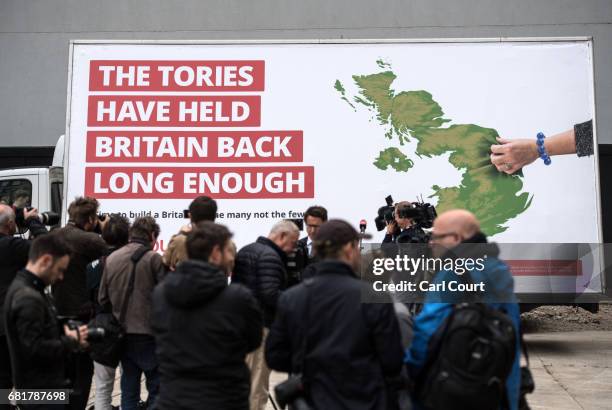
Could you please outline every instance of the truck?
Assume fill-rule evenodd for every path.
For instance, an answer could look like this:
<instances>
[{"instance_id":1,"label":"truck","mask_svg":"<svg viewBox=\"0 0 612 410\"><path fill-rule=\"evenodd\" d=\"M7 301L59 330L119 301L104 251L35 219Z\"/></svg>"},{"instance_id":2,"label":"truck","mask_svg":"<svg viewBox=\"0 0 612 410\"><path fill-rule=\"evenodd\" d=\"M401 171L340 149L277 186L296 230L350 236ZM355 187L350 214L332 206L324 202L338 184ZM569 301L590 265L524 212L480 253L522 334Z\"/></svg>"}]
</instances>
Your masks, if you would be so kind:
<instances>
[{"instance_id":1,"label":"truck","mask_svg":"<svg viewBox=\"0 0 612 410\"><path fill-rule=\"evenodd\" d=\"M60 135L56 144L51 167L28 167L0 170L0 202L9 205L16 205L20 207L35 207L41 212L49 211L61 215L63 206L63 193L64 169L63 165L64 153L64 135Z\"/></svg>"},{"instance_id":2,"label":"truck","mask_svg":"<svg viewBox=\"0 0 612 410\"><path fill-rule=\"evenodd\" d=\"M229 226L239 247L253 241L278 219L299 217L310 204L324 204L331 214L354 223L375 214L385 196L412 201L422 195L440 210L467 208L481 220L481 229L496 242L513 244L602 244L602 231L596 132L594 138L594 156L579 158L575 155L555 156L550 168L538 161L509 176L496 170L489 161L490 147L498 138L535 137L539 130L550 136L588 119L596 122L591 38L578 38L371 40L231 41L165 41L71 40L65 141L58 141L52 167L0 172L5 201L13 202L18 191L30 192L29 204L43 210L61 211L66 222L66 204L78 194L99 198L102 212L118 212L131 219L146 215L154 216L162 228L156 250L163 251L170 237L184 222L181 215L192 197L209 194L219 202L218 222ZM599 248L560 275L552 266L565 265L564 255L536 264L518 254L505 259L515 259L515 283L519 293L548 295L551 291L595 298L606 292ZM383 231L373 237L381 242ZM568 224L559 224L560 214Z\"/></svg>"}]
</instances>

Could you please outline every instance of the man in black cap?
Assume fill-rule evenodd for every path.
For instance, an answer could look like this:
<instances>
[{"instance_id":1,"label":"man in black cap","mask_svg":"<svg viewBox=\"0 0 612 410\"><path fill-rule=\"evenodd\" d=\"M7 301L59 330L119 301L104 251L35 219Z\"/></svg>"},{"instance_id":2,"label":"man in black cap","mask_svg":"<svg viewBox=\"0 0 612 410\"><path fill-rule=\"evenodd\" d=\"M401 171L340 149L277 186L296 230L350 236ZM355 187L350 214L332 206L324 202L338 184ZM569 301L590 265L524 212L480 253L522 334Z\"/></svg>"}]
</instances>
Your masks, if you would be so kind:
<instances>
[{"instance_id":1,"label":"man in black cap","mask_svg":"<svg viewBox=\"0 0 612 410\"><path fill-rule=\"evenodd\" d=\"M386 381L397 378L401 370L402 350L397 320L391 303L368 304L362 302L362 292L370 292L371 287L356 276L360 261L359 234L351 225L341 220L330 220L321 226L314 239L313 245L316 252L322 260L318 265L315 276L284 292L278 301L277 314L266 343L266 360L270 368L280 371L295 374L301 373L304 387L304 398L316 408L331 409L341 408L360 409L388 409L397 407Z\"/></svg>"}]
</instances>

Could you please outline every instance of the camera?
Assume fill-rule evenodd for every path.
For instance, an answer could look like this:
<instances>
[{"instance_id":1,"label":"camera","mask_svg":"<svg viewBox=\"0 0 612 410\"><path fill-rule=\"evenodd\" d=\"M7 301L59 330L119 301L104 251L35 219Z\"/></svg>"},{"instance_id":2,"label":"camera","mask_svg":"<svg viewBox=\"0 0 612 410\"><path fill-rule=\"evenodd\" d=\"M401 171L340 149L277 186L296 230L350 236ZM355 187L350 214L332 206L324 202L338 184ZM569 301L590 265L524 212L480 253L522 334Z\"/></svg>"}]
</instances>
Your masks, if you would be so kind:
<instances>
[{"instance_id":1,"label":"camera","mask_svg":"<svg viewBox=\"0 0 612 410\"><path fill-rule=\"evenodd\" d=\"M60 224L60 215L56 213L51 211L39 213L38 218L43 225L52 226ZM18 227L22 228L26 228L26 222L24 216L24 210L30 211L34 208L30 207L13 207L15 214L15 222Z\"/></svg>"},{"instance_id":2,"label":"camera","mask_svg":"<svg viewBox=\"0 0 612 410\"><path fill-rule=\"evenodd\" d=\"M401 218L409 218L414 220L414 222L418 227L427 229L432 227L434 219L438 216L435 207L429 203L425 203L422 198L418 202L414 202L409 206L404 206L398 209L398 216ZM376 227L379 232L385 229L387 224L395 220L395 208L393 204L393 199L391 195L385 197L386 205L379 208L375 220Z\"/></svg>"},{"instance_id":3,"label":"camera","mask_svg":"<svg viewBox=\"0 0 612 410\"><path fill-rule=\"evenodd\" d=\"M395 208L393 199L391 195L390 195L385 198L386 204L378 209L378 215L375 219L375 223L377 231L381 231L385 229L386 225L394 220L395 216L394 217Z\"/></svg>"},{"instance_id":4,"label":"camera","mask_svg":"<svg viewBox=\"0 0 612 410\"><path fill-rule=\"evenodd\" d=\"M88 342L96 342L100 341L104 339L106 333L104 328L98 327L92 325L88 325L87 338ZM73 319L69 319L65 322L69 329L78 331L79 327L83 325L83 323L79 321Z\"/></svg>"},{"instance_id":5,"label":"camera","mask_svg":"<svg viewBox=\"0 0 612 410\"><path fill-rule=\"evenodd\" d=\"M288 281L287 285L290 287L300 282L302 273L307 263L307 250L298 242L294 250L287 253L286 269ZM300 231L303 231L304 221L301 219L286 219L292 222L297 226Z\"/></svg>"},{"instance_id":6,"label":"camera","mask_svg":"<svg viewBox=\"0 0 612 410\"><path fill-rule=\"evenodd\" d=\"M281 408L285 408L287 405L291 405L294 410L309 410L313 408L307 403L304 397L305 390L301 375L293 375L287 380L277 385L274 390L277 403L278 403Z\"/></svg>"}]
</instances>

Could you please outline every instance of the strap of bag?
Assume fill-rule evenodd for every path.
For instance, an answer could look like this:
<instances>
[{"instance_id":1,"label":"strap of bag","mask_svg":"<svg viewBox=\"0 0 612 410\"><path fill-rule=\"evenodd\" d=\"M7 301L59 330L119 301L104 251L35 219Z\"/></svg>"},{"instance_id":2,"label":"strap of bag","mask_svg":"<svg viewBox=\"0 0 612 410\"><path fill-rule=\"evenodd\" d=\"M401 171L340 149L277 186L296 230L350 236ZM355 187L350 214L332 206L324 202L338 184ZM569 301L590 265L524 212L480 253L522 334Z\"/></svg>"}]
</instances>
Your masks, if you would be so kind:
<instances>
[{"instance_id":1,"label":"strap of bag","mask_svg":"<svg viewBox=\"0 0 612 410\"><path fill-rule=\"evenodd\" d=\"M130 275L127 292L126 293L122 304L122 308L118 319L119 323L123 324L126 316L129 299L133 292L135 285L136 268L138 261L150 250L146 247L142 246L135 251L130 258L132 263L132 269Z\"/></svg>"},{"instance_id":2,"label":"strap of bag","mask_svg":"<svg viewBox=\"0 0 612 410\"><path fill-rule=\"evenodd\" d=\"M306 301L305 306L306 312L304 320L304 329L305 329L299 361L299 370L302 375L302 379L304 380L305 366L305 357L307 353L308 345L308 332L310 328L310 310L311 288L315 278L307 278L302 283L304 284L306 292Z\"/></svg>"}]
</instances>

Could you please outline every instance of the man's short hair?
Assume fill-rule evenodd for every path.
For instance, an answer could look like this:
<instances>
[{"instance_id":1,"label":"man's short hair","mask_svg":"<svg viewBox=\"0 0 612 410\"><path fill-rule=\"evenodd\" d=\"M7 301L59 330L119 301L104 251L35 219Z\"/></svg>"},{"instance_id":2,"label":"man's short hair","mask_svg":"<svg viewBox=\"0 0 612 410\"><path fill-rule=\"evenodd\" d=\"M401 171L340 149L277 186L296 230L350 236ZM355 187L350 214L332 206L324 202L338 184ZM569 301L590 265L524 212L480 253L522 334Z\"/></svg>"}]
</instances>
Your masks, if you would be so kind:
<instances>
[{"instance_id":1,"label":"man's short hair","mask_svg":"<svg viewBox=\"0 0 612 410\"><path fill-rule=\"evenodd\" d=\"M222 250L233 235L225 226L209 221L201 221L195 225L187 235L186 244L186 249L189 259L195 259L203 261L208 261L214 247L217 246Z\"/></svg>"},{"instance_id":2,"label":"man's short hair","mask_svg":"<svg viewBox=\"0 0 612 410\"><path fill-rule=\"evenodd\" d=\"M112 214L107 216L109 219L102 229L101 236L104 241L109 245L118 248L123 246L128 243L130 224L127 218L119 214Z\"/></svg>"},{"instance_id":3,"label":"man's short hair","mask_svg":"<svg viewBox=\"0 0 612 410\"><path fill-rule=\"evenodd\" d=\"M347 222L339 219L333 219L324 223L323 223L315 235L313 242L313 246L317 255L323 259L329 259L336 258L339 254L341 249L348 243L354 242L359 240L359 235L355 229Z\"/></svg>"},{"instance_id":4,"label":"man's short hair","mask_svg":"<svg viewBox=\"0 0 612 410\"><path fill-rule=\"evenodd\" d=\"M68 210L69 219L77 226L82 228L89 222L91 218L95 218L97 214L99 206L99 202L95 198L91 197L78 197L69 205Z\"/></svg>"},{"instance_id":5,"label":"man's short hair","mask_svg":"<svg viewBox=\"0 0 612 410\"><path fill-rule=\"evenodd\" d=\"M28 259L29 261L34 263L41 257L46 254L50 255L55 259L71 254L71 248L63 237L61 232L58 231L39 236L32 242L29 252Z\"/></svg>"},{"instance_id":6,"label":"man's short hair","mask_svg":"<svg viewBox=\"0 0 612 410\"><path fill-rule=\"evenodd\" d=\"M207 196L199 196L193 200L189 206L190 219L192 223L196 223L202 221L210 221L214 222L216 218L217 204L215 200Z\"/></svg>"},{"instance_id":7,"label":"man's short hair","mask_svg":"<svg viewBox=\"0 0 612 410\"><path fill-rule=\"evenodd\" d=\"M284 233L291 234L295 234L299 235L299 229L297 225L293 221L287 220L281 220L273 225L270 231L270 234L280 234Z\"/></svg>"},{"instance_id":8,"label":"man's short hair","mask_svg":"<svg viewBox=\"0 0 612 410\"><path fill-rule=\"evenodd\" d=\"M151 241L151 236L157 238L160 232L160 228L153 217L149 216L143 216L145 217L140 217L135 220L129 230L129 236L130 240L137 239L147 241Z\"/></svg>"},{"instance_id":9,"label":"man's short hair","mask_svg":"<svg viewBox=\"0 0 612 410\"><path fill-rule=\"evenodd\" d=\"M328 218L328 214L326 208L323 207L318 205L316 205L308 208L304 214L304 220L305 222L308 216L313 217L319 218L324 222L326 222Z\"/></svg>"},{"instance_id":10,"label":"man's short hair","mask_svg":"<svg viewBox=\"0 0 612 410\"><path fill-rule=\"evenodd\" d=\"M395 211L399 216L400 211L402 211L413 208L412 203L408 201L401 201L395 205Z\"/></svg>"}]
</instances>

